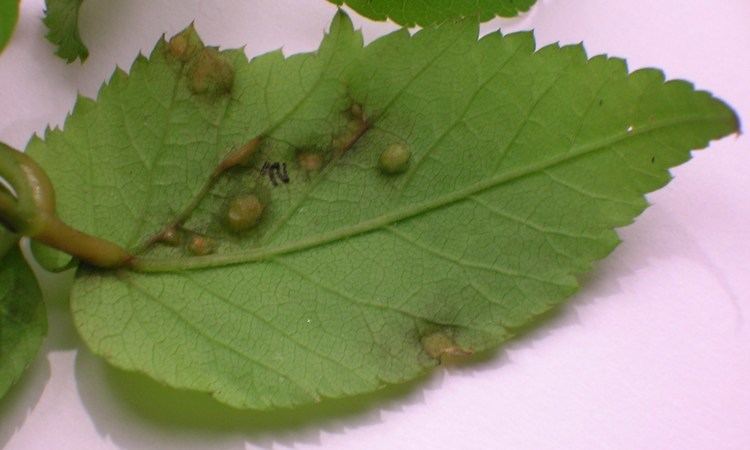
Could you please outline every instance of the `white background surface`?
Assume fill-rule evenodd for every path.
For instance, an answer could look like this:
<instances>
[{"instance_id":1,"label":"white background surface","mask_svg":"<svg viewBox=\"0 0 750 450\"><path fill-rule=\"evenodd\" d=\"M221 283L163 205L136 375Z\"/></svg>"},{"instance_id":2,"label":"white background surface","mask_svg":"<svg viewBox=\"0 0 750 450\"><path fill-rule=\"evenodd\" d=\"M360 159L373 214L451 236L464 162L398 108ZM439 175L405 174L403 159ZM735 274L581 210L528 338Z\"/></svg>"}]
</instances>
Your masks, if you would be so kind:
<instances>
[{"instance_id":1,"label":"white background surface","mask_svg":"<svg viewBox=\"0 0 750 450\"><path fill-rule=\"evenodd\" d=\"M199 395L176 393L137 375L116 371L86 350L73 329L64 297L49 296L50 332L45 347L22 381L0 403L0 446L9 449L239 449L244 448L423 449L750 449L750 137L726 138L673 172L677 178L666 188L648 197L653 205L633 225L620 231L625 242L591 274L585 287L554 319L473 366L438 371L427 380L371 397L280 415L243 413L225 408ZM86 0L80 26L92 55L85 64L64 65L43 37L42 0L23 0L19 28L0 60L0 140L20 148L47 124L60 125L73 104L77 91L92 97L117 64L126 69L140 50L147 54L161 33L174 34L194 19L206 43L228 47L246 46L250 56L281 47L288 53L314 50L336 9L322 0L127 0ZM745 0L541 0L532 13L520 19L493 22L483 27L486 32L501 26L507 31L535 28L539 44L584 42L590 55L606 53L627 58L631 69L647 66L662 67L669 78L685 78L731 103L746 124L750 123L750 3ZM352 16L368 41L396 27Z\"/></svg>"}]
</instances>

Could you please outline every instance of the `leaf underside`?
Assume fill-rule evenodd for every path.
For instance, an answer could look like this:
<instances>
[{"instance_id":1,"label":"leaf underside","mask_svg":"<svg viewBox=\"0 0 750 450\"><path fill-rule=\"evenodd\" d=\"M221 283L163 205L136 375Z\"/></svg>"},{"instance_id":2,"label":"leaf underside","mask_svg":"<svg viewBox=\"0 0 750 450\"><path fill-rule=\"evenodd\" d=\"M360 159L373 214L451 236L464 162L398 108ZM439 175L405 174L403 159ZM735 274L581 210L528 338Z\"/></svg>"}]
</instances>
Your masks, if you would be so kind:
<instances>
[{"instance_id":1,"label":"leaf underside","mask_svg":"<svg viewBox=\"0 0 750 450\"><path fill-rule=\"evenodd\" d=\"M88 58L88 49L83 43L80 37L78 25L79 12L81 4L83 0L45 0L46 5L45 16L43 20L49 31L46 38L57 47L56 54L70 63L78 59L83 62Z\"/></svg>"},{"instance_id":2,"label":"leaf underside","mask_svg":"<svg viewBox=\"0 0 750 450\"><path fill-rule=\"evenodd\" d=\"M689 151L738 130L735 114L723 103L683 81L665 81L659 70L640 70L629 75L623 60L598 56L588 60L581 46L549 46L536 51L532 33L491 34L479 40L476 22L449 23L410 34L402 29L365 47L346 16L339 13L318 52L285 58L278 51L248 61L238 49L221 53L234 69L230 92L195 93L196 56L185 61L183 47L160 42L148 58L138 57L128 75L118 70L95 101L81 97L64 127L32 140L27 150L46 168L56 188L61 217L84 231L107 238L137 252L142 272L80 268L71 299L75 323L88 346L118 367L145 373L171 386L208 392L235 407L269 409L358 394L418 377L445 356L494 348L577 291L577 279L619 242L614 229L628 224L647 206L643 195L668 183L669 168L689 160ZM189 204L197 205L184 226L183 240L193 231L210 237L217 245L213 254L193 257L183 246L153 245L153 238ZM232 197L255 193L266 205L260 224L243 234L229 231L223 218ZM263 144L248 165L228 171L203 198L201 188L224 155L260 134ZM391 144L406 145L412 156L405 173L384 176L378 168L379 154ZM354 105L361 105L368 127L345 153L335 147L352 130ZM274 184L263 167L276 162L287 164L289 181ZM318 154L323 166L309 171L300 162L300 152Z\"/></svg>"},{"instance_id":3,"label":"leaf underside","mask_svg":"<svg viewBox=\"0 0 750 450\"><path fill-rule=\"evenodd\" d=\"M11 386L15 383L26 368L34 359L40 347L47 328L46 310L42 301L42 296L35 277L23 257L14 238L0 228L0 398L2 398Z\"/></svg>"},{"instance_id":4,"label":"leaf underside","mask_svg":"<svg viewBox=\"0 0 750 450\"><path fill-rule=\"evenodd\" d=\"M5 48L11 37L15 28L18 19L19 9L19 0L0 0L0 53Z\"/></svg>"},{"instance_id":5,"label":"leaf underside","mask_svg":"<svg viewBox=\"0 0 750 450\"><path fill-rule=\"evenodd\" d=\"M482 22L487 21L499 16L504 17L512 17L529 10L537 0L432 0L428 2L421 0L328 0L337 5L346 5L364 16L374 20L383 20L390 19L400 25L411 27L415 25L424 26L438 24L450 19L465 17L477 18Z\"/></svg>"}]
</instances>

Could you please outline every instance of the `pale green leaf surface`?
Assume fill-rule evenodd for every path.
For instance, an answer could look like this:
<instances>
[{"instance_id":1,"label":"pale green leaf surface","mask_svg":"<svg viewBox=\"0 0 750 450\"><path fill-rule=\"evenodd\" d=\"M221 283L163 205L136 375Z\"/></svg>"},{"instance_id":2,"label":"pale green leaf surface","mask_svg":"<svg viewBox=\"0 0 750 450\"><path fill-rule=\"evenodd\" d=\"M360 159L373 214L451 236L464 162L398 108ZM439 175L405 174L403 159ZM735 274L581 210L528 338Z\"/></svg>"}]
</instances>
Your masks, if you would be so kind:
<instances>
[{"instance_id":1,"label":"pale green leaf surface","mask_svg":"<svg viewBox=\"0 0 750 450\"><path fill-rule=\"evenodd\" d=\"M660 71L642 70L629 75L623 61L601 56L588 60L580 46L535 48L532 34L490 35L477 42L477 26L467 22L426 29L413 36L401 30L365 46L346 17L339 13L319 52L285 59L277 52L246 62L241 52L228 52L236 71L231 95L214 97L190 94L185 66L169 57L167 46L161 42L149 58L139 58L128 75L118 72L95 101L81 99L64 127L32 141L28 150L47 169L57 189L62 217L79 228L138 250L193 199L224 153L260 134L268 136L250 166L223 176L185 225L216 240L215 254L190 257L184 249L158 245L138 255L141 273L80 268L71 301L76 324L88 346L122 369L142 371L171 386L206 391L232 406L265 409L363 393L416 377L441 359L424 338L438 334L446 352L480 351L497 346L577 290L576 277L618 244L614 228L630 223L646 206L643 195L669 181L668 168L688 160L690 151L737 130L736 116L725 104L681 81L665 82ZM227 231L222 218L229 198L253 191L268 202L258 227L239 235ZM340 159L331 155L331 140L345 129L351 102L361 104L372 126ZM406 144L412 153L408 171L385 177L377 168L381 151L392 143ZM266 161L286 161L291 182L275 186L259 170ZM300 149L314 149L326 157L321 172L304 172L294 156Z\"/></svg>"},{"instance_id":2,"label":"pale green leaf surface","mask_svg":"<svg viewBox=\"0 0 750 450\"><path fill-rule=\"evenodd\" d=\"M447 20L466 17L477 18L481 21L486 21L498 16L507 17L512 17L529 10L537 0L328 0L338 5L346 5L362 15L375 20L383 20L390 19L398 24L410 27L415 25L424 26L441 23Z\"/></svg>"},{"instance_id":3,"label":"pale green leaf surface","mask_svg":"<svg viewBox=\"0 0 750 450\"><path fill-rule=\"evenodd\" d=\"M23 372L36 356L47 330L46 310L42 301L42 295L34 275L22 255L17 245L17 237L13 237L0 226L0 399L19 378Z\"/></svg>"},{"instance_id":4,"label":"pale green leaf surface","mask_svg":"<svg viewBox=\"0 0 750 450\"><path fill-rule=\"evenodd\" d=\"M18 19L19 11L19 0L0 0L0 53L5 48L11 37L15 28Z\"/></svg>"},{"instance_id":5,"label":"pale green leaf surface","mask_svg":"<svg viewBox=\"0 0 750 450\"><path fill-rule=\"evenodd\" d=\"M50 272L61 272L77 266L77 261L68 254L56 249L47 246L37 241L31 241L30 248L35 261L43 268Z\"/></svg>"},{"instance_id":6,"label":"pale green leaf surface","mask_svg":"<svg viewBox=\"0 0 750 450\"><path fill-rule=\"evenodd\" d=\"M79 33L78 22L80 6L83 0L45 0L46 4L45 16L43 20L49 31L46 38L57 47L56 54L70 63L77 59L82 62L86 60L88 56L88 50L82 41Z\"/></svg>"}]
</instances>

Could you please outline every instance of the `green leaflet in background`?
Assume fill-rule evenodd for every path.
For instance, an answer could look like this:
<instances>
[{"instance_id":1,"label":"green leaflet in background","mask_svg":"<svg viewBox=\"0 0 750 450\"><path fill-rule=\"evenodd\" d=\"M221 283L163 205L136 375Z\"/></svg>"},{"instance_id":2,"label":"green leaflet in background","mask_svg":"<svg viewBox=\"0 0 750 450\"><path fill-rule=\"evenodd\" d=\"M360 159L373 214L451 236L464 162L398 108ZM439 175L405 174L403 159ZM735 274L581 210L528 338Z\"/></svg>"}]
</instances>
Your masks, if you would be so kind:
<instances>
[{"instance_id":1,"label":"green leaflet in background","mask_svg":"<svg viewBox=\"0 0 750 450\"><path fill-rule=\"evenodd\" d=\"M41 267L50 272L61 272L76 266L77 262L75 259L68 254L59 250L49 247L37 241L31 241L30 246L32 254L35 260Z\"/></svg>"},{"instance_id":2,"label":"green leaflet in background","mask_svg":"<svg viewBox=\"0 0 750 450\"><path fill-rule=\"evenodd\" d=\"M17 239L0 227L0 399L6 393L36 356L47 330L47 319L41 292L34 275L22 255L17 245Z\"/></svg>"},{"instance_id":3,"label":"green leaflet in background","mask_svg":"<svg viewBox=\"0 0 750 450\"><path fill-rule=\"evenodd\" d=\"M482 22L487 21L499 16L504 17L512 17L529 10L537 0L432 0L428 1L420 0L328 0L338 5L346 5L365 17L375 20L384 20L389 19L400 25L411 27L415 25L424 26L438 24L447 20L465 17L472 18L477 17Z\"/></svg>"},{"instance_id":4,"label":"green leaflet in background","mask_svg":"<svg viewBox=\"0 0 750 450\"><path fill-rule=\"evenodd\" d=\"M666 81L657 69L629 73L623 60L598 56L588 60L581 46L535 48L533 34L489 35L477 41L478 25L470 20L428 28L413 35L402 29L364 47L347 16L339 13L317 52L287 57L276 51L248 61L242 52L204 49L192 29L135 61L128 75L118 70L94 100L81 98L63 128L31 141L27 151L47 170L57 190L59 215L71 225L136 251L138 272L79 268L70 303L78 330L92 350L120 368L143 372L170 386L208 392L224 403L241 408L271 409L360 394L416 378L445 357L492 349L560 304L578 289L577 277L617 246L616 228L629 224L647 206L643 195L668 183L670 168L689 160L690 151L738 130L737 118L727 105L683 81ZM260 222L240 233L227 226L226 213L234 199L254 195L265 205ZM204 198L201 189L224 155L263 135L261 147L245 165L226 172ZM173 246L150 242L190 204L197 204ZM406 148L409 161L392 174L382 173L381 153L395 145ZM211 240L214 253L195 257L187 244L197 236ZM274 178L267 169L275 165L285 171Z\"/></svg>"},{"instance_id":5,"label":"green leaflet in background","mask_svg":"<svg viewBox=\"0 0 750 450\"><path fill-rule=\"evenodd\" d=\"M445 0L431 1L427 7L423 1L409 0L328 0L337 5L345 4L364 16L374 20L383 20L390 19L399 24L410 27L416 25L423 26L436 24L452 19L466 17L478 17L480 21L486 21L496 17L512 17L529 10L537 0L483 0L479 2L472 0ZM80 38L78 24L79 9L83 0L45 0L47 7L44 22L50 30L46 38L58 47L56 54L70 63L77 59L84 63L88 56L88 50ZM3 28L0 28L0 51L3 46ZM0 8L3 2L13 4L15 0L0 0Z\"/></svg>"},{"instance_id":6,"label":"green leaflet in background","mask_svg":"<svg viewBox=\"0 0 750 450\"><path fill-rule=\"evenodd\" d=\"M56 54L70 63L77 59L84 63L88 56L88 50L81 40L78 25L79 10L83 0L46 0L46 7L45 16L43 20L49 31L46 38L57 47Z\"/></svg>"},{"instance_id":7,"label":"green leaflet in background","mask_svg":"<svg viewBox=\"0 0 750 450\"><path fill-rule=\"evenodd\" d=\"M8 43L13 33L18 19L19 11L19 0L0 0L0 53Z\"/></svg>"}]
</instances>

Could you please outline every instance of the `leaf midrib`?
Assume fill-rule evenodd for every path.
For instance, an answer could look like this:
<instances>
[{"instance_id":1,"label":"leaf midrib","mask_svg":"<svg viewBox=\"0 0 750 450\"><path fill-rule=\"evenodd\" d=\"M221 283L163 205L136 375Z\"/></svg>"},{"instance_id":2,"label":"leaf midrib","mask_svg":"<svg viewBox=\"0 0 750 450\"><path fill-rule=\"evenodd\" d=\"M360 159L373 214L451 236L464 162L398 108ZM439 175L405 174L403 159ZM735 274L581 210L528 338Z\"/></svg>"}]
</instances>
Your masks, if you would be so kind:
<instances>
[{"instance_id":1,"label":"leaf midrib","mask_svg":"<svg viewBox=\"0 0 750 450\"><path fill-rule=\"evenodd\" d=\"M614 145L639 136L671 127L699 122L725 121L725 116L688 116L661 121L654 124L642 126L630 132L624 131L598 141L572 148L567 152L550 159L528 166L509 171L477 182L464 188L445 195L366 220L355 224L293 242L273 247L252 249L247 251L221 255L196 256L188 258L167 258L145 257L138 258L133 265L133 270L141 272L166 272L205 269L266 260L281 255L303 251L343 239L371 232L403 220L412 218L466 199L470 196L551 168L607 149Z\"/></svg>"}]
</instances>

